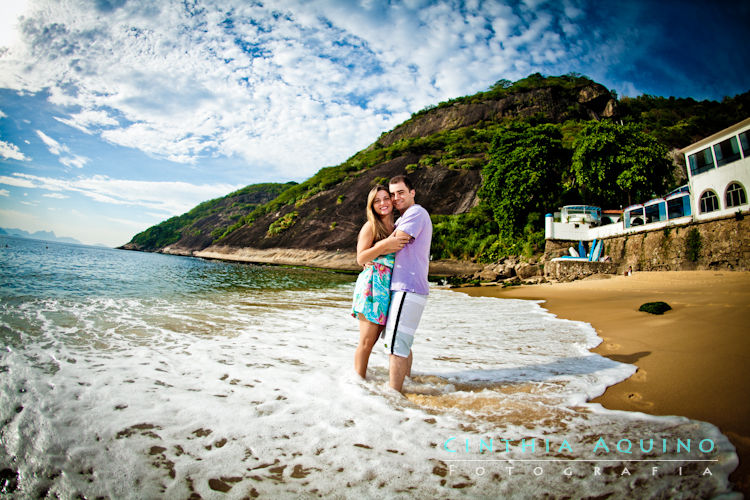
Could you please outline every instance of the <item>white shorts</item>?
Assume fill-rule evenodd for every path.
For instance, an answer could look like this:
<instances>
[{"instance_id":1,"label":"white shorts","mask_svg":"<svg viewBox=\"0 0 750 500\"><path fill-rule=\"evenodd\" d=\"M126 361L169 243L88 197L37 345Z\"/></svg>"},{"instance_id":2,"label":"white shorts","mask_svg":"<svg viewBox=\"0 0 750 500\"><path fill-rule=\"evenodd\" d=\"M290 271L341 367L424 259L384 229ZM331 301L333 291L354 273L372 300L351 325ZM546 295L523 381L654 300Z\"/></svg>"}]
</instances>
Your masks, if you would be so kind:
<instances>
[{"instance_id":1,"label":"white shorts","mask_svg":"<svg viewBox=\"0 0 750 500\"><path fill-rule=\"evenodd\" d=\"M408 357L413 343L414 335L420 321L428 296L409 292L395 291L391 293L389 313L386 326L381 336L384 340L384 346L387 353L403 357Z\"/></svg>"}]
</instances>

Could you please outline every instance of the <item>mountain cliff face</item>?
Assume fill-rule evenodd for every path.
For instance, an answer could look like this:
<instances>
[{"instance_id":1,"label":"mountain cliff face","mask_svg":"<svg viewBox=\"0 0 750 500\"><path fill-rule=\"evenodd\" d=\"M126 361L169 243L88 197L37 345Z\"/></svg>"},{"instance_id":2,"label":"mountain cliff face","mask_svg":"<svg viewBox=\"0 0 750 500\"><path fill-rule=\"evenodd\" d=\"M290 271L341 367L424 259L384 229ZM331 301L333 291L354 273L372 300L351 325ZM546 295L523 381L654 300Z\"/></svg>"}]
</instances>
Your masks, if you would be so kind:
<instances>
[{"instance_id":1,"label":"mountain cliff face","mask_svg":"<svg viewBox=\"0 0 750 500\"><path fill-rule=\"evenodd\" d=\"M285 206L256 220L250 225L240 228L218 243L227 247L284 248L326 250L331 251L352 251L355 247L358 232L365 220L365 206L367 194L378 178L387 178L404 173L407 165L416 163L420 157L412 153L380 164L300 203ZM453 170L436 168L418 170L410 176L417 191L417 201L433 214L449 214L467 211L476 203L476 192L480 182L479 170ZM291 226L277 234L269 234L269 226L286 217Z\"/></svg>"},{"instance_id":2,"label":"mountain cliff face","mask_svg":"<svg viewBox=\"0 0 750 500\"><path fill-rule=\"evenodd\" d=\"M515 119L534 119L556 123L561 123L567 120L610 118L616 114L617 102L609 91L602 85L592 82L588 82L569 88L553 86L532 89L495 98L480 94L470 99L457 100L452 104L435 107L427 112L400 125L379 139L377 143L387 147L399 140L417 137L424 137L441 131L470 126L484 122L498 122Z\"/></svg>"},{"instance_id":3,"label":"mountain cliff face","mask_svg":"<svg viewBox=\"0 0 750 500\"><path fill-rule=\"evenodd\" d=\"M185 217L196 210L156 226L136 236L122 248L233 259L233 255L256 255L237 259L303 264L310 258L308 252L297 263L293 257L280 260L263 257L267 252L280 249L322 253L339 253L345 258L328 267L355 267L353 256L358 232L365 220L366 195L374 184L385 183L392 176L407 173L417 189L416 201L434 215L458 214L467 212L478 203L477 192L481 183L481 168L486 162L493 126L516 119L561 123L567 120L585 120L616 116L616 100L606 88L585 78L561 78L564 84L536 85L530 88L519 85L453 100L418 113L339 166L326 168L301 185L287 186L287 190L254 190L248 185L255 198L246 193L212 201L201 214ZM162 226L171 222L170 238L145 237L164 233ZM341 265L348 259L352 266Z\"/></svg>"}]
</instances>

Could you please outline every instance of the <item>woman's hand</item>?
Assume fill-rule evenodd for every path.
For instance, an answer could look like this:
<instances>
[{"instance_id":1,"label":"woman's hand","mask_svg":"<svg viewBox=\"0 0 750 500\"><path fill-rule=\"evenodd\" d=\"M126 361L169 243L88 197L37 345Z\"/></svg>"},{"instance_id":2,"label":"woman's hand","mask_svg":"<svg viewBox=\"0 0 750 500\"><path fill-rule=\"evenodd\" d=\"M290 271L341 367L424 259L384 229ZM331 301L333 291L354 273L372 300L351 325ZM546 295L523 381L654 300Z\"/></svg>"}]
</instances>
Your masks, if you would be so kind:
<instances>
[{"instance_id":1,"label":"woman's hand","mask_svg":"<svg viewBox=\"0 0 750 500\"><path fill-rule=\"evenodd\" d=\"M398 230L394 231L390 236L373 244L373 235L368 221L363 227L358 237L357 254L357 264L364 266L380 255L385 255L400 250L413 239L405 232Z\"/></svg>"},{"instance_id":2,"label":"woman's hand","mask_svg":"<svg viewBox=\"0 0 750 500\"><path fill-rule=\"evenodd\" d=\"M389 253L396 252L404 247L412 238L406 233L400 230L396 230L387 238L378 242L378 245L383 245L379 248L385 253Z\"/></svg>"}]
</instances>

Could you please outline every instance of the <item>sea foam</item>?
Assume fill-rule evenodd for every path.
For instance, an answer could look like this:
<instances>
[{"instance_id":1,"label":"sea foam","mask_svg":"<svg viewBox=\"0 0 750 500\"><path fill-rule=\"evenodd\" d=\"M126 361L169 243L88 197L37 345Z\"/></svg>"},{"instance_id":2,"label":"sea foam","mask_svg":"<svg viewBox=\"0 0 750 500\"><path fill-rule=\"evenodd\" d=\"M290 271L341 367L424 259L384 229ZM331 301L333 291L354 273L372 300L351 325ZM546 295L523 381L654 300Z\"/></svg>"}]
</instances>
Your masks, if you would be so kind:
<instances>
[{"instance_id":1,"label":"sea foam","mask_svg":"<svg viewBox=\"0 0 750 500\"><path fill-rule=\"evenodd\" d=\"M17 496L156 497L183 498L190 496L240 498L257 495L359 497L579 497L583 492L590 497L709 497L731 492L727 478L738 462L731 443L712 425L679 417L661 417L607 410L586 401L634 373L634 366L615 362L588 351L601 341L589 325L555 318L534 301L477 298L433 288L415 342L413 376L405 381L406 398L387 389L387 358L378 342L371 358L366 382L353 374L353 355L358 339L357 321L348 315L353 284L317 290L216 290L172 300L127 298L31 299L0 306L3 350L0 356L1 467L17 473Z\"/></svg>"}]
</instances>

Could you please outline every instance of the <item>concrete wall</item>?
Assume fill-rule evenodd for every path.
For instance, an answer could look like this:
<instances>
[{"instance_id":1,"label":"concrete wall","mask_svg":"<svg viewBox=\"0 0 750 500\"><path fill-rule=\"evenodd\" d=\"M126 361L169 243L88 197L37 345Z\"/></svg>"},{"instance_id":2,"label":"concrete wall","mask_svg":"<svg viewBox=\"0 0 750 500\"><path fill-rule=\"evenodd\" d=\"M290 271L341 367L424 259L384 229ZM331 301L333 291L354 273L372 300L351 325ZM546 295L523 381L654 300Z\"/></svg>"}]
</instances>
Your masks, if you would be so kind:
<instances>
[{"instance_id":1,"label":"concrete wall","mask_svg":"<svg viewBox=\"0 0 750 500\"><path fill-rule=\"evenodd\" d=\"M717 269L750 270L750 218L746 214L707 221L698 221L685 225L666 227L603 239L603 256L608 254L612 261L613 266L602 268L601 272L620 273L632 266L635 271L678 270L702 270ZM567 263L570 267L556 265L548 260L567 253L568 246L577 247L577 241L547 240L545 251L545 276L557 279L564 279L567 268L570 273L581 275L582 271ZM689 235L694 231L698 232L700 244L695 262L689 258ZM585 266L588 263L576 263Z\"/></svg>"},{"instance_id":2,"label":"concrete wall","mask_svg":"<svg viewBox=\"0 0 750 500\"><path fill-rule=\"evenodd\" d=\"M592 242L595 239L602 239L651 231L671 226L688 224L694 219L689 216L663 221L650 223L646 225L636 226L629 228L624 228L622 222L601 226L592 226L583 223L579 224L572 224L547 221L545 229L545 238L555 240L563 240Z\"/></svg>"}]
</instances>

